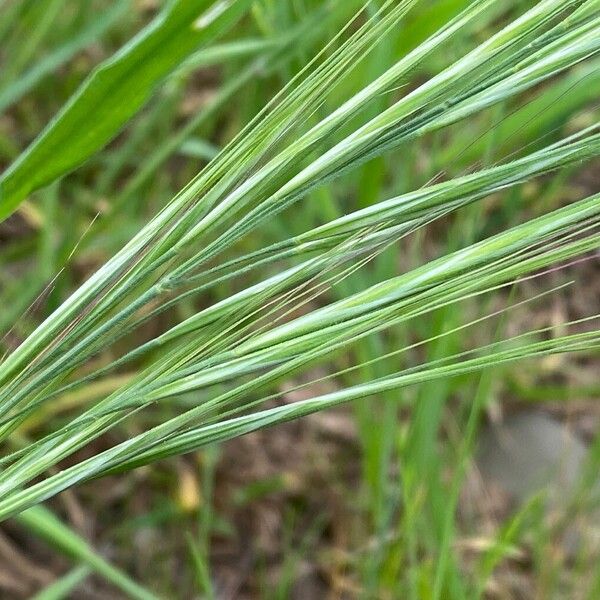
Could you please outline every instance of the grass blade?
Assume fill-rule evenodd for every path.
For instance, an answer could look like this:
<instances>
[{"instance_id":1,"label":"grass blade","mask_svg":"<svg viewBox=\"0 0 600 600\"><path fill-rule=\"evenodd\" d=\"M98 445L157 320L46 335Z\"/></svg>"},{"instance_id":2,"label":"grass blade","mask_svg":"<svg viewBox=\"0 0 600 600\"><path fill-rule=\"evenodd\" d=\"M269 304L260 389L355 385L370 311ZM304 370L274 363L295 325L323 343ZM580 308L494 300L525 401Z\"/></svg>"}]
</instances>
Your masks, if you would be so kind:
<instances>
[{"instance_id":1,"label":"grass blade","mask_svg":"<svg viewBox=\"0 0 600 600\"><path fill-rule=\"evenodd\" d=\"M214 4L213 0L176 0L140 34L91 74L59 114L30 146L0 178L0 220L5 219L30 193L67 173L81 164L114 137L124 125L147 101L156 85L198 47L209 42L232 26L246 12L250 0L236 0Z\"/></svg>"}]
</instances>

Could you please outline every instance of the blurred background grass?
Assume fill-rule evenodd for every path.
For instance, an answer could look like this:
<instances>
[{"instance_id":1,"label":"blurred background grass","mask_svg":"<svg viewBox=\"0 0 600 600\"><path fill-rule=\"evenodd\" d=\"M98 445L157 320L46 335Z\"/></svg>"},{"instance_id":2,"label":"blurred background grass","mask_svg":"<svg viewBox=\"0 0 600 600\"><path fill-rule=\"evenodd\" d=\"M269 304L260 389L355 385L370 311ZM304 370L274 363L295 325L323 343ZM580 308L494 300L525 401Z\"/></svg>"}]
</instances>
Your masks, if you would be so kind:
<instances>
[{"instance_id":1,"label":"blurred background grass","mask_svg":"<svg viewBox=\"0 0 600 600\"><path fill-rule=\"evenodd\" d=\"M96 553L159 597L278 598L429 598L443 570L443 597L599 597L600 579L593 536L598 440L599 358L562 356L389 393L381 401L335 410L120 476L90 483L63 494L50 505L72 532L88 540ZM256 0L250 13L209 51L201 51L174 73L112 143L70 175L31 196L0 228L0 333L3 352L12 349L84 279L116 251L232 138L355 12L358 2L342 2L320 29L274 59L272 51L286 33L322 3L318 0ZM600 86L600 64L596 60L534 90L517 103L502 105L374 160L285 211L242 242L248 251L297 233L343 212L523 153L596 121ZM43 128L96 65L115 52L156 15L164 3L156 0L0 0L0 165L5 169ZM442 309L430 318L393 332L370 337L356 350L362 363L400 345L428 339L568 281L575 284L513 310L501 318L435 340L427 345L349 373L338 384L349 383L446 356L532 326L560 329L562 324L600 310L600 263L590 259L519 284L512 289ZM566 169L464 209L395 245L329 292L332 296L360 288L517 223L600 190L599 162ZM109 576L89 572L80 552L61 543L60 536L24 521L3 524L0 536L0 587L3 597L120 597ZM560 450L567 443L583 450L568 468L583 475L564 484L574 496L550 511L534 475L548 465L532 463L532 473L499 475L499 484L485 478L486 469L498 475L494 463L473 461L478 436L498 455L492 432L517 426L519 453L533 456L539 438ZM467 4L468 0L422 1L327 100L321 116L341 97L360 89ZM70 408L103 396L135 373L126 370L55 401L42 417L28 422L11 443L18 445L64 419ZM455 38L450 52L435 53L407 85L416 85L535 2L515 0L500 4L494 19ZM233 292L226 283L203 297L164 313L147 326L161 330L202 306ZM295 381L282 386L282 403L336 384L335 380L287 393ZM512 477L532 479L521 493L514 493ZM392 93L373 104L372 115L389 105ZM170 415L178 406L161 405L152 418ZM336 358L336 370L351 363L344 356ZM135 418L124 425L137 432Z\"/></svg>"}]
</instances>

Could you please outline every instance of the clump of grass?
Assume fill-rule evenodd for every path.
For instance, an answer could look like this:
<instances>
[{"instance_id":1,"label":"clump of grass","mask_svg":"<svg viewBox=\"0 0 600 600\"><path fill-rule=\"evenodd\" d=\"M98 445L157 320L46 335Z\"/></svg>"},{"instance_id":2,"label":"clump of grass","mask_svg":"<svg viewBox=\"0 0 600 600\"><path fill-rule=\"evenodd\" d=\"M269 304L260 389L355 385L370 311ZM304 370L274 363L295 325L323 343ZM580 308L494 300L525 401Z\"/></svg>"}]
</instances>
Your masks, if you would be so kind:
<instances>
[{"instance_id":1,"label":"clump of grass","mask_svg":"<svg viewBox=\"0 0 600 600\"><path fill-rule=\"evenodd\" d=\"M473 3L350 97L341 98L347 78L418 4L416 0L382 3L369 19L358 14L197 176L0 363L0 436L2 441L63 394L81 389L129 364L141 365L135 376L40 439L1 458L0 519L8 518L78 483L182 453L350 401L367 399L390 390L419 385L552 353L583 352L598 348L598 330L543 339L541 330L373 378L318 397L275 408L263 408L281 380L354 347L369 337L507 286L538 271L596 250L599 244L600 195L593 195L451 252L417 268L371 283L328 303L323 299L363 266L408 235L456 211L474 207L491 194L599 155L600 135L597 124L520 157L350 211L299 234L248 252L239 243L269 220L331 182L394 149L403 149L423 136L463 122L490 107L509 102L582 63L588 64L600 51L598 2L594 0L543 0L422 83L404 87L412 73L434 54L444 51L463 30L487 19L499 3L491 0ZM91 141L71 125L73 111L89 112L104 95L89 101L94 78L3 177L2 215L7 215L30 190L59 176L97 150L140 105L134 102L118 120L112 110L106 132ZM94 455L48 475L50 469L141 412L193 393L194 405ZM226 282L242 282L240 290L200 310L133 348L122 341L160 313L207 292ZM311 18L254 64L240 80L279 57L305 32ZM357 370L411 349L408 343L330 375ZM228 2L226 12L214 10L228 26L245 12L248 2ZM107 346L116 349L111 364L88 367ZM397 98L373 115L370 107L386 93ZM67 165L56 151L74 139L73 156ZM175 57L179 63L198 42L195 38ZM443 568L434 588L436 598L442 593ZM16 173L30 184L9 186ZM134 43L120 58L127 61L138 48ZM338 2L325 3L326 11L338 11ZM222 98L238 90L234 82ZM245 282L250 274L258 280L251 286ZM320 117L331 101L337 105ZM312 308L317 297L324 305Z\"/></svg>"}]
</instances>

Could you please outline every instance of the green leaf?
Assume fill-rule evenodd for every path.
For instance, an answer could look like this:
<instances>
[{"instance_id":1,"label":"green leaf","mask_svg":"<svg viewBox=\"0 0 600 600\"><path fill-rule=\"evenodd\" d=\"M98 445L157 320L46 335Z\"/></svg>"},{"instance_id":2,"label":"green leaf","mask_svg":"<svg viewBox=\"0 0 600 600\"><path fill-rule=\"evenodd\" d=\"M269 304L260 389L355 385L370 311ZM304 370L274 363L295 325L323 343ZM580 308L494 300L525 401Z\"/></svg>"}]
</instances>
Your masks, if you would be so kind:
<instances>
[{"instance_id":1,"label":"green leaf","mask_svg":"<svg viewBox=\"0 0 600 600\"><path fill-rule=\"evenodd\" d=\"M77 35L46 56L16 80L0 90L0 111L4 111L37 85L40 80L69 60L80 50L105 33L125 12L129 8L130 0L120 0L106 12L102 13Z\"/></svg>"},{"instance_id":2,"label":"green leaf","mask_svg":"<svg viewBox=\"0 0 600 600\"><path fill-rule=\"evenodd\" d=\"M116 587L126 593L128 597L140 600L156 600L156 596L142 587L121 571L108 562L93 549L85 540L70 529L45 507L37 506L20 514L17 518L18 522L46 541L56 549L67 555L75 558L111 583Z\"/></svg>"},{"instance_id":3,"label":"green leaf","mask_svg":"<svg viewBox=\"0 0 600 600\"><path fill-rule=\"evenodd\" d=\"M87 578L90 572L89 567L83 566L75 568L36 594L31 600L57 600L67 598L78 585Z\"/></svg>"},{"instance_id":4,"label":"green leaf","mask_svg":"<svg viewBox=\"0 0 600 600\"><path fill-rule=\"evenodd\" d=\"M210 42L234 24L247 10L251 0L176 0L145 29L112 57L97 68L83 84L57 116L28 148L0 178L0 221L11 214L30 193L71 171L110 141L126 123L148 100L153 90L172 70L201 45Z\"/></svg>"}]
</instances>

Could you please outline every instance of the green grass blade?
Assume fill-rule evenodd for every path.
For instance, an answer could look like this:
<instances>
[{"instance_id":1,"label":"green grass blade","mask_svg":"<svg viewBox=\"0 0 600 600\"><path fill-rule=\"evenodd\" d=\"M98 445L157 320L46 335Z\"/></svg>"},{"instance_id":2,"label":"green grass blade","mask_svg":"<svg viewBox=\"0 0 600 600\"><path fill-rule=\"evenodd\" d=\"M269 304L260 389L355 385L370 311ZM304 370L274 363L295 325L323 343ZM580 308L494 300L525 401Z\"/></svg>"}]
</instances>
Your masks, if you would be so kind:
<instances>
[{"instance_id":1,"label":"green grass blade","mask_svg":"<svg viewBox=\"0 0 600 600\"><path fill-rule=\"evenodd\" d=\"M215 3L211 0L176 0L171 6L114 56L99 67L80 88L65 107L23 154L9 168L0 178L0 220L6 218L30 193L67 173L81 164L114 137L124 125L147 101L156 85L198 47L209 42L232 26L245 12L250 4L249 0L236 0L226 3Z\"/></svg>"},{"instance_id":2,"label":"green grass blade","mask_svg":"<svg viewBox=\"0 0 600 600\"><path fill-rule=\"evenodd\" d=\"M74 589L88 577L91 571L88 566L81 566L75 568L33 596L31 600L60 600L64 598L69 598Z\"/></svg>"},{"instance_id":3,"label":"green grass blade","mask_svg":"<svg viewBox=\"0 0 600 600\"><path fill-rule=\"evenodd\" d=\"M142 587L131 579L124 573L116 568L102 557L83 539L66 526L48 510L40 505L20 514L17 519L20 523L62 552L78 560L111 583L130 597L139 600L156 600L156 596Z\"/></svg>"},{"instance_id":4,"label":"green grass blade","mask_svg":"<svg viewBox=\"0 0 600 600\"><path fill-rule=\"evenodd\" d=\"M132 0L121 0L95 20L75 37L71 39L38 62L30 69L5 88L0 91L0 112L4 111L32 89L44 77L72 58L76 53L106 32L125 12Z\"/></svg>"}]
</instances>

